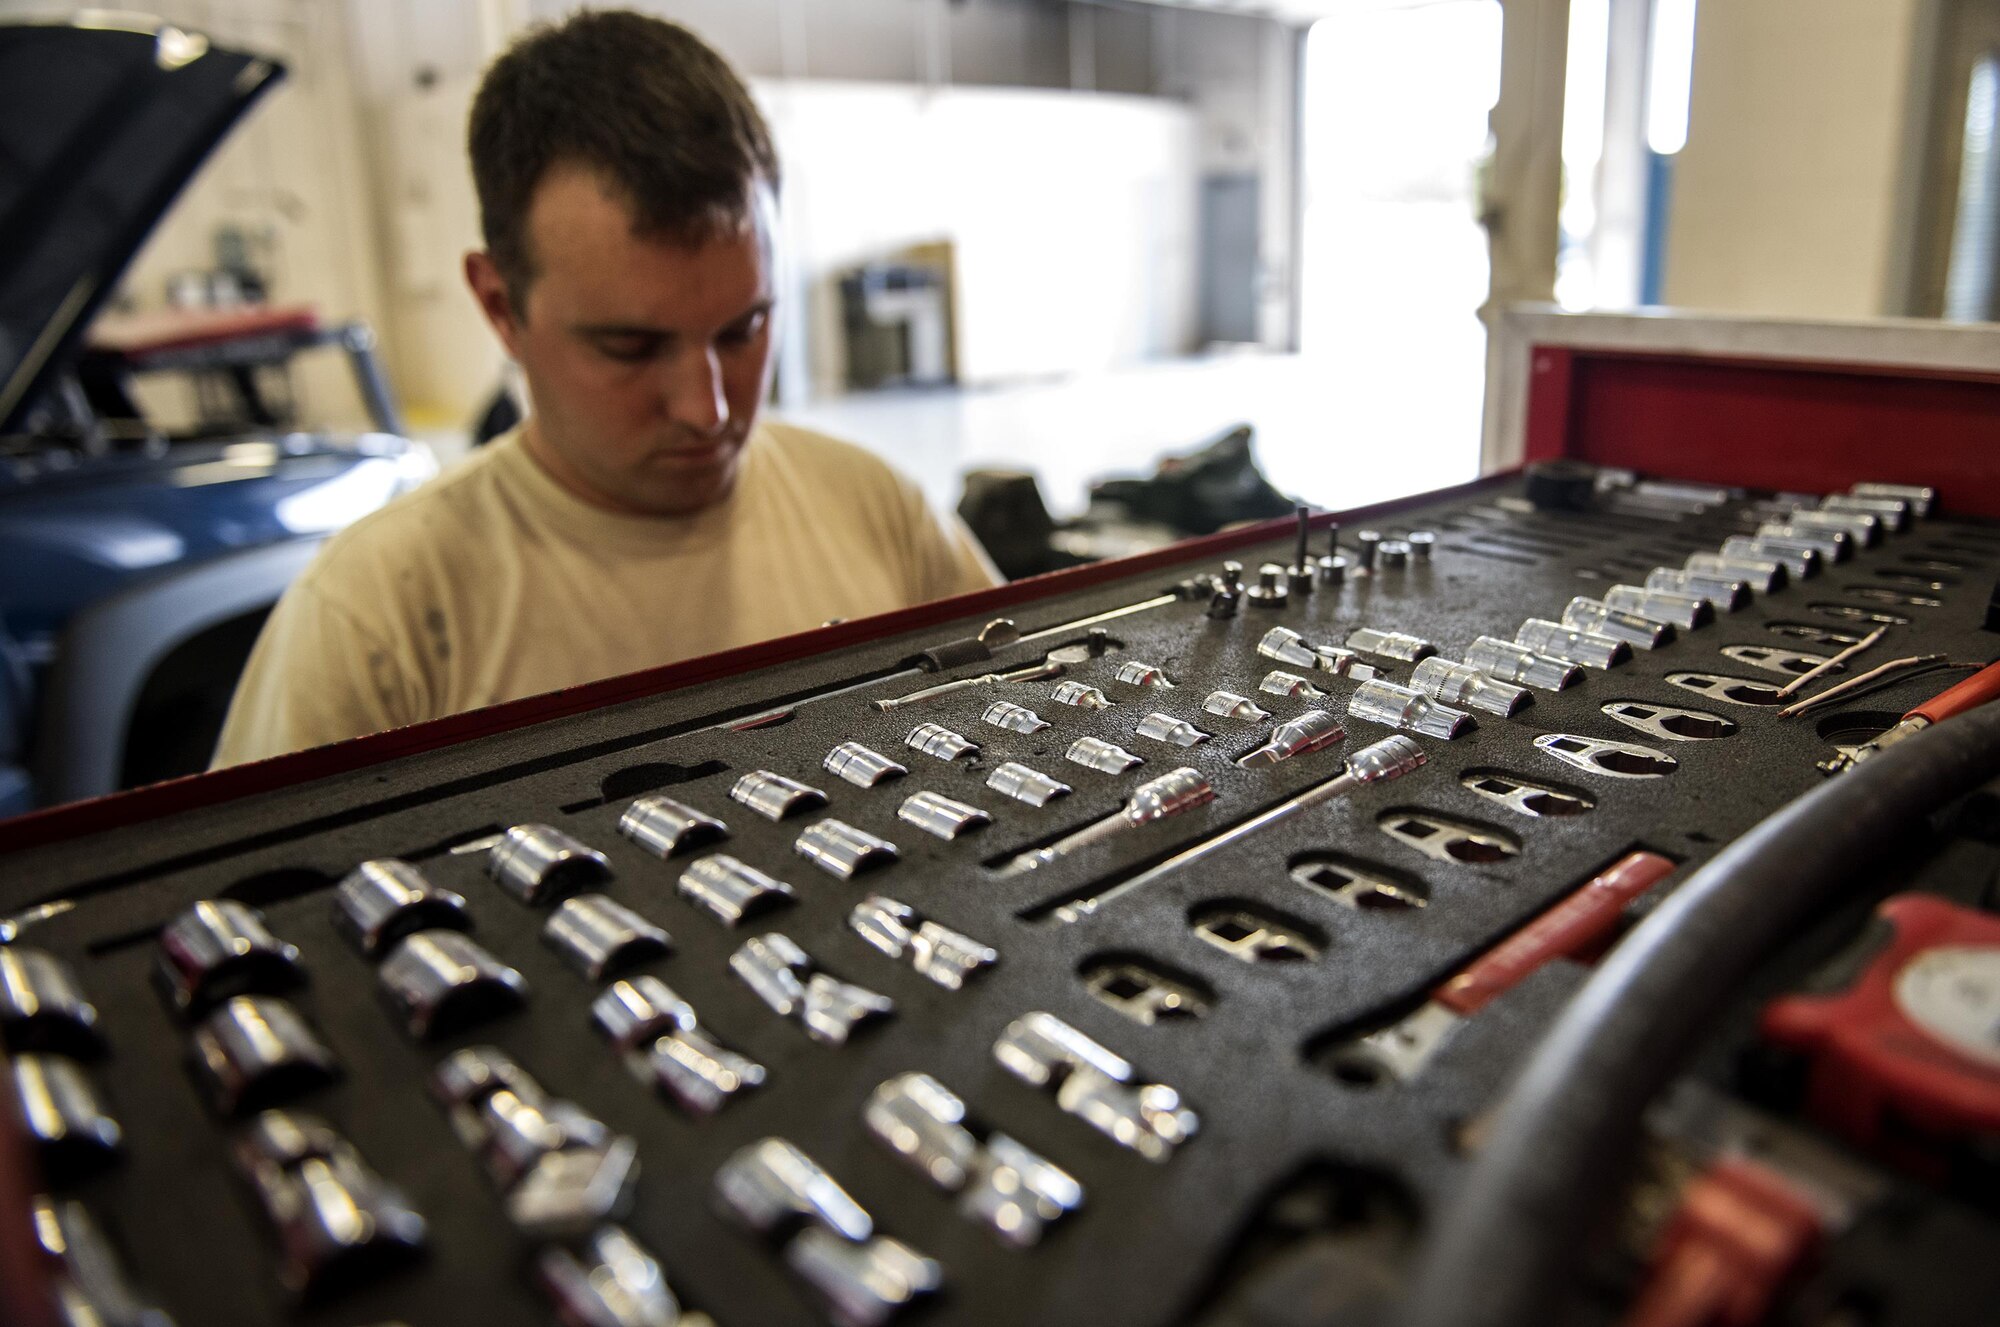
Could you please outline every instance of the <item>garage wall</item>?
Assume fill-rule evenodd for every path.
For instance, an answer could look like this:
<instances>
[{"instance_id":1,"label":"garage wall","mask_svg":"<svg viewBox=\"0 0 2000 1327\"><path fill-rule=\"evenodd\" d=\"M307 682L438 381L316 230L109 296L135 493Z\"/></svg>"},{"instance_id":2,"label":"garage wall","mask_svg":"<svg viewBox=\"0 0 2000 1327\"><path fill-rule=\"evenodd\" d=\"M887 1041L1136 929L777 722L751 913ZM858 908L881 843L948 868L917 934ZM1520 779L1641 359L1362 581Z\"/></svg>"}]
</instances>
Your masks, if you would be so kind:
<instances>
[{"instance_id":1,"label":"garage wall","mask_svg":"<svg viewBox=\"0 0 2000 1327\"><path fill-rule=\"evenodd\" d=\"M313 304L328 321L359 318L378 328L386 321L369 183L343 13L337 6L304 0L149 0L146 11L236 47L274 56L289 74L260 101L206 165L129 268L117 298L135 309L160 309L169 278L178 272L213 268L215 230L228 224L251 236L254 256L271 272L274 302ZM363 428L367 417L343 357L327 349L297 360L294 378L304 418L339 428ZM143 383L147 404L170 424L191 414L191 404L166 380ZM0 19L61 13L46 3L0 0Z\"/></svg>"},{"instance_id":2,"label":"garage wall","mask_svg":"<svg viewBox=\"0 0 2000 1327\"><path fill-rule=\"evenodd\" d=\"M692 25L749 74L774 108L800 122L815 102L842 122L870 119L888 135L871 143L801 128L780 131L797 180L819 175L812 216L831 238L801 245L810 283L824 283L830 267L912 239L957 238L992 257L967 270L985 302L1004 308L992 337L973 327L963 345L979 381L1070 372L1195 347L1196 190L1203 175L1245 175L1259 189L1258 332L1269 345L1291 338L1292 132L1297 30L1270 19L1166 8L1047 0L636 0L639 6ZM214 229L226 220L261 238L270 255L276 301L312 303L328 318L364 318L382 334L384 360L415 426L461 427L498 378L500 359L457 275L460 255L478 239L462 148L464 113L482 67L524 24L569 12L566 0L154 0L161 17L285 60L291 76L251 115L164 222L125 285L137 306L159 307L171 272L212 265ZM301 362L302 407L314 422L357 428L364 416L337 355ZM1007 245L976 200L1038 194L1050 202ZM831 347L790 366L794 390L828 388ZM0 0L0 15L65 11L42 0ZM892 179L893 150L908 151L926 174ZM814 295L802 316L823 317L824 302ZM1025 306L1040 299L1046 309L1032 324ZM807 165L805 153L825 154L826 169ZM962 197L942 198L946 178Z\"/></svg>"},{"instance_id":3,"label":"garage wall","mask_svg":"<svg viewBox=\"0 0 2000 1327\"><path fill-rule=\"evenodd\" d=\"M1892 311L1906 119L1915 40L1924 0L1709 0L1698 11L1688 144L1675 161L1664 277L1664 302L1695 308L1812 317L1869 317Z\"/></svg>"}]
</instances>

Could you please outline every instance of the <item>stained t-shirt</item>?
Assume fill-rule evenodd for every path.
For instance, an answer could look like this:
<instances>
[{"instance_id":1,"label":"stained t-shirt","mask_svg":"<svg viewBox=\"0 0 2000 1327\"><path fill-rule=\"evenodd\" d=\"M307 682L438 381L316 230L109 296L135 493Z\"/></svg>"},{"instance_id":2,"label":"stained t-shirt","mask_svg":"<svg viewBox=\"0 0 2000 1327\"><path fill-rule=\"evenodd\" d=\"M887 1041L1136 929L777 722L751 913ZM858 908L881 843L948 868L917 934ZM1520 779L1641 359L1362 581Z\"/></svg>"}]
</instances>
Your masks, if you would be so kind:
<instances>
[{"instance_id":1,"label":"stained t-shirt","mask_svg":"<svg viewBox=\"0 0 2000 1327\"><path fill-rule=\"evenodd\" d=\"M270 756L727 649L843 619L854 619L992 585L997 574L960 522L935 516L912 481L861 448L791 426L764 422L751 434L732 493L712 507L681 517L636 516L595 508L559 485L510 433L430 483L341 531L285 593L258 639L229 711L214 762L218 766Z\"/></svg>"}]
</instances>

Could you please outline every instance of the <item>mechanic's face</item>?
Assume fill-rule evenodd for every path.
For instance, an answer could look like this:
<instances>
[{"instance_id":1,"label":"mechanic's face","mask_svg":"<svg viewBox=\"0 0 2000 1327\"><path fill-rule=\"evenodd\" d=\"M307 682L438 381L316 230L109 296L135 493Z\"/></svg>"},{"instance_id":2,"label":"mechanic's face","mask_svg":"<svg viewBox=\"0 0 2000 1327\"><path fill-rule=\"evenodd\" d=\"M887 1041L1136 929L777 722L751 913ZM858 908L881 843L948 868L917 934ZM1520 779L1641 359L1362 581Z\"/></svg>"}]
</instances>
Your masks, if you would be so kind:
<instances>
[{"instance_id":1,"label":"mechanic's face","mask_svg":"<svg viewBox=\"0 0 2000 1327\"><path fill-rule=\"evenodd\" d=\"M587 169L555 168L538 186L528 217L528 242L537 267L521 308L515 307L487 254L468 255L466 275L496 331L528 379L534 411L522 437L532 453L559 482L588 501L613 510L659 515L691 514L726 497L735 482L745 442L768 385L772 344L774 204L769 189L759 183L747 222L733 233L693 246L634 233L631 211Z\"/></svg>"}]
</instances>

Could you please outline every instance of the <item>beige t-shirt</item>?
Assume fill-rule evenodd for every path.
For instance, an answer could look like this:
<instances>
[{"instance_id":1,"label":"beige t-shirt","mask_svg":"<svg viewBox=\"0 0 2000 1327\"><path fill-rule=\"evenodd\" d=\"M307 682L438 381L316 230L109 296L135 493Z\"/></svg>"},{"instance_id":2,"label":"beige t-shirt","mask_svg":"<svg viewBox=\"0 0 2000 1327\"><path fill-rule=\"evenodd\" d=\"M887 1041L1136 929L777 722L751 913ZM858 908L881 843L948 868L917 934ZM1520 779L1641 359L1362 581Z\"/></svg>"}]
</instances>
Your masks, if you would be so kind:
<instances>
[{"instance_id":1,"label":"beige t-shirt","mask_svg":"<svg viewBox=\"0 0 2000 1327\"><path fill-rule=\"evenodd\" d=\"M684 518L608 513L558 485L510 433L467 461L336 535L276 606L248 661L221 735L214 765L238 763L438 717L989 586L998 577L963 525L934 515L913 483L863 449L798 428L767 422L751 435L736 486L721 503Z\"/></svg>"}]
</instances>

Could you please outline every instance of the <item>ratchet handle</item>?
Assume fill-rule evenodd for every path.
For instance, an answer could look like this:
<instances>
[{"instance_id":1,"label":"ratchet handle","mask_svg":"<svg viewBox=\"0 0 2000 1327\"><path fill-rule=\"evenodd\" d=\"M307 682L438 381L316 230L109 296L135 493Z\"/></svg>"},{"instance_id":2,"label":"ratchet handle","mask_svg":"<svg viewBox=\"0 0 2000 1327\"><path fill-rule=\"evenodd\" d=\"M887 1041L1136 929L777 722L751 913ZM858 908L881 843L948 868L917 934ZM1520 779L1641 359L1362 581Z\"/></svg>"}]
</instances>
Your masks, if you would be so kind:
<instances>
[{"instance_id":1,"label":"ratchet handle","mask_svg":"<svg viewBox=\"0 0 2000 1327\"><path fill-rule=\"evenodd\" d=\"M2000 697L2000 662L1996 662L1949 688L1937 696L1908 712L1903 718L1921 717L1935 724Z\"/></svg>"},{"instance_id":2,"label":"ratchet handle","mask_svg":"<svg viewBox=\"0 0 2000 1327\"><path fill-rule=\"evenodd\" d=\"M881 712L889 712L907 705L979 686L993 683L1001 679L995 674L985 674L934 685L897 697L874 701L875 708Z\"/></svg>"},{"instance_id":3,"label":"ratchet handle","mask_svg":"<svg viewBox=\"0 0 2000 1327\"><path fill-rule=\"evenodd\" d=\"M1464 1016L1474 1013L1555 959L1579 957L1593 949L1613 932L1625 907L1675 870L1676 863L1658 853L1633 852L1583 884L1452 977L1433 993L1434 1001Z\"/></svg>"}]
</instances>

